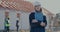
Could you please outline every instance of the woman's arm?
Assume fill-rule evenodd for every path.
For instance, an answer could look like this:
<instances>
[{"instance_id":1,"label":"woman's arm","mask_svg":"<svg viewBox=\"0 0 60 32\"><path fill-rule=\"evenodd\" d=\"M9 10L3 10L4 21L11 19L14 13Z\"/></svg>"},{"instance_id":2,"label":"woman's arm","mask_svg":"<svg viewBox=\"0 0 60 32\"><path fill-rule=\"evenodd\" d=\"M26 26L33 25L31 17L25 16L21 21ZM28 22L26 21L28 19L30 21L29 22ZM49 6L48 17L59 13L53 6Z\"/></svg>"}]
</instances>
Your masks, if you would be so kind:
<instances>
[{"instance_id":1,"label":"woman's arm","mask_svg":"<svg viewBox=\"0 0 60 32\"><path fill-rule=\"evenodd\" d=\"M32 22L33 18L34 19L33 15L34 16L33 14L35 13L31 13L29 16L29 22L31 26Z\"/></svg>"},{"instance_id":2,"label":"woman's arm","mask_svg":"<svg viewBox=\"0 0 60 32\"><path fill-rule=\"evenodd\" d=\"M35 26L39 26L41 24L38 22L33 22L35 23L31 22L35 19L34 14L35 13L31 13L29 16L29 18L30 26L35 27Z\"/></svg>"},{"instance_id":3,"label":"woman's arm","mask_svg":"<svg viewBox=\"0 0 60 32\"><path fill-rule=\"evenodd\" d=\"M46 24L44 25L47 26L47 23L46 16L44 16L44 21L42 21Z\"/></svg>"}]
</instances>

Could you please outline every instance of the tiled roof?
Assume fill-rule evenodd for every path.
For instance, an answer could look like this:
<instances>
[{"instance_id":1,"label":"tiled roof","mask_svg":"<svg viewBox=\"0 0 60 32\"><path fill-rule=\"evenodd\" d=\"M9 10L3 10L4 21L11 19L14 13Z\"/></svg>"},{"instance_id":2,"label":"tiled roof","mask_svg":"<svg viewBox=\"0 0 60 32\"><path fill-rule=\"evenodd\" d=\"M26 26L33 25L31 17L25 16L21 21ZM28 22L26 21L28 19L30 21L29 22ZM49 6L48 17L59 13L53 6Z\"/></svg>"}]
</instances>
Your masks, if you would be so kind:
<instances>
[{"instance_id":1,"label":"tiled roof","mask_svg":"<svg viewBox=\"0 0 60 32\"><path fill-rule=\"evenodd\" d=\"M0 0L2 1L0 5L5 8L7 7L8 8L14 9L22 11L24 11L27 12L25 11L30 12L34 10L34 7L32 3L26 1L20 0Z\"/></svg>"}]
</instances>

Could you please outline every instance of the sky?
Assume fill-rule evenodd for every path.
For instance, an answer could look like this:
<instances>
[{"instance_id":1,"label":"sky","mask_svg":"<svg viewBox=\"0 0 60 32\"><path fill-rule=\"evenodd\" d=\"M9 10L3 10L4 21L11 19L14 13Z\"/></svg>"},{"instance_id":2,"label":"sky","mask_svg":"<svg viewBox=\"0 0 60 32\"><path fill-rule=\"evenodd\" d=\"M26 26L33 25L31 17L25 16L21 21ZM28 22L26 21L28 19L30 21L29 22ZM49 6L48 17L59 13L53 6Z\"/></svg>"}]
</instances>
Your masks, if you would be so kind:
<instances>
[{"instance_id":1,"label":"sky","mask_svg":"<svg viewBox=\"0 0 60 32\"><path fill-rule=\"evenodd\" d=\"M37 1L41 3L42 7L46 8L48 10L54 14L59 13L60 13L60 3L59 5L60 1L60 0L27 0L25 1L29 1L33 3Z\"/></svg>"}]
</instances>

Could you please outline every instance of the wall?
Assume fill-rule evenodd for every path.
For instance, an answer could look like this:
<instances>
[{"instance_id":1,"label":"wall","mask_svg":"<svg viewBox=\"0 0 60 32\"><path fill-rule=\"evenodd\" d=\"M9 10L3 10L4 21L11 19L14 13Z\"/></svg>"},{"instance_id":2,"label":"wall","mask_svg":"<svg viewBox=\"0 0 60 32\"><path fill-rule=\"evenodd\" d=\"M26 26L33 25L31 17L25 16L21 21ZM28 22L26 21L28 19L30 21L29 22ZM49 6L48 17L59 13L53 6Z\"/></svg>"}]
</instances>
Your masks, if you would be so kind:
<instances>
[{"instance_id":1,"label":"wall","mask_svg":"<svg viewBox=\"0 0 60 32\"><path fill-rule=\"evenodd\" d=\"M1 8L0 11L0 29L4 29L4 12Z\"/></svg>"},{"instance_id":2,"label":"wall","mask_svg":"<svg viewBox=\"0 0 60 32\"><path fill-rule=\"evenodd\" d=\"M29 21L28 16L29 18L29 13L19 12L21 15L20 16L19 29L29 29ZM10 26L11 24L10 29L15 30L16 30L16 24L15 26L16 22L16 13L18 13L14 10L10 10L9 12L10 20ZM4 29L4 13L6 9L2 8L0 8L0 30Z\"/></svg>"}]
</instances>

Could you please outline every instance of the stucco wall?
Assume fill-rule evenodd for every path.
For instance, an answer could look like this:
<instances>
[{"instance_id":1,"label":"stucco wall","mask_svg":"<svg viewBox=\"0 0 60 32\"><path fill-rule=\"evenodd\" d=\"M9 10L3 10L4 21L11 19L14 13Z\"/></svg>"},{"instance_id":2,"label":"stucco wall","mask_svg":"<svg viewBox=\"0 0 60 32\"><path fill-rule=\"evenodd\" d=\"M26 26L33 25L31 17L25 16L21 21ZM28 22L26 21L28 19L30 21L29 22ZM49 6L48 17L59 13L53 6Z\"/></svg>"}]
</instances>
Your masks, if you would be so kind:
<instances>
[{"instance_id":1,"label":"stucco wall","mask_svg":"<svg viewBox=\"0 0 60 32\"><path fill-rule=\"evenodd\" d=\"M29 13L19 12L21 15L20 16L19 29L29 29L29 21L28 16L29 18ZM16 28L16 24L15 26L16 22L16 14L17 12L13 10L11 10L9 11L10 21L10 26L11 24L10 29L11 29L15 30ZM4 29L4 13L6 9L0 8L0 29Z\"/></svg>"}]
</instances>

